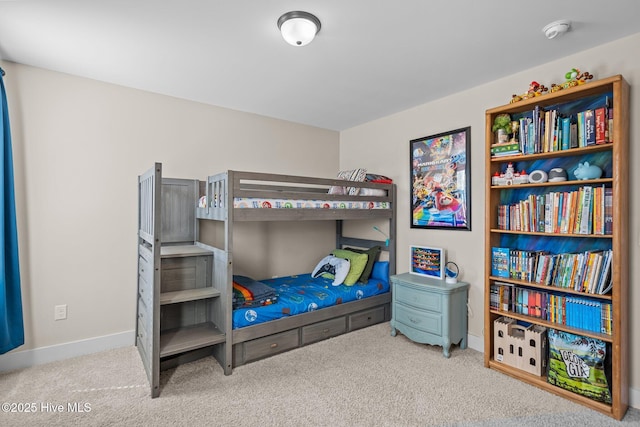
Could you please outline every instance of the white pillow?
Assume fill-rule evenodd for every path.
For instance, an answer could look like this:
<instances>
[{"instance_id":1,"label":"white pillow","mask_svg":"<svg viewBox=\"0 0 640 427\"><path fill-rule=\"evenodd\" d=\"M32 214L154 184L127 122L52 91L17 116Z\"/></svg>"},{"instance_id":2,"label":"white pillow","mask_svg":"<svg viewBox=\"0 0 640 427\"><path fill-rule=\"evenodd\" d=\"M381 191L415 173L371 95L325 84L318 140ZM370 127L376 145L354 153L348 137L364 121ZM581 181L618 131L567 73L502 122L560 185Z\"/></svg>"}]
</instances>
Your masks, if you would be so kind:
<instances>
[{"instance_id":1,"label":"white pillow","mask_svg":"<svg viewBox=\"0 0 640 427\"><path fill-rule=\"evenodd\" d=\"M359 169L340 171L337 176L338 179L349 180L347 181L363 182L365 181L367 170L360 167ZM329 190L328 194L339 194L358 195L361 189L357 187L348 187L332 186Z\"/></svg>"}]
</instances>

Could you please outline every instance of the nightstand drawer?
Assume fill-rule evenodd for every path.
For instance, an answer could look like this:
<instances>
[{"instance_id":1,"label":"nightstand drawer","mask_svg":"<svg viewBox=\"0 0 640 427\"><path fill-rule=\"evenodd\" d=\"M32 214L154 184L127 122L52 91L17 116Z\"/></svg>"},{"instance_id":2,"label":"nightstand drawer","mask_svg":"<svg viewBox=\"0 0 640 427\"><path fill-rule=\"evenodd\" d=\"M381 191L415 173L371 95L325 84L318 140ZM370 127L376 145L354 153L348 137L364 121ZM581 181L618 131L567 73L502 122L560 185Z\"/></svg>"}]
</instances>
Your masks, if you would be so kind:
<instances>
[{"instance_id":1,"label":"nightstand drawer","mask_svg":"<svg viewBox=\"0 0 640 427\"><path fill-rule=\"evenodd\" d=\"M394 310L393 317L395 321L406 325L411 328L423 331L433 335L442 336L442 316L438 314L434 314L427 312L416 310L408 306L401 304L396 304L393 308Z\"/></svg>"},{"instance_id":2,"label":"nightstand drawer","mask_svg":"<svg viewBox=\"0 0 640 427\"><path fill-rule=\"evenodd\" d=\"M437 313L442 313L442 296L440 293L436 293L429 289L420 290L416 286L406 285L402 283L397 283L393 290L396 301L404 303L412 306L417 307Z\"/></svg>"}]
</instances>

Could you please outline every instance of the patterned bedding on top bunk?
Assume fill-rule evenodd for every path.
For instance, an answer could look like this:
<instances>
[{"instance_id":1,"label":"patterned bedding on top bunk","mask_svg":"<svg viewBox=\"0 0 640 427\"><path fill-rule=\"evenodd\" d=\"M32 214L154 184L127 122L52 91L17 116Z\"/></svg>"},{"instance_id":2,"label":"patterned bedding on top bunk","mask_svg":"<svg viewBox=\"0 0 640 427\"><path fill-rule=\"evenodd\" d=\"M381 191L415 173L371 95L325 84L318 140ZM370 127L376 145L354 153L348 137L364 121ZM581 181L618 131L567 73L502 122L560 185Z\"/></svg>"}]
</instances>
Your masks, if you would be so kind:
<instances>
[{"instance_id":1,"label":"patterned bedding on top bunk","mask_svg":"<svg viewBox=\"0 0 640 427\"><path fill-rule=\"evenodd\" d=\"M342 284L337 286L332 285L333 279L321 277L313 278L311 274L302 274L259 281L263 284L273 288L277 297L275 303L254 307L244 307L233 310L233 329L255 325L273 320L308 312L388 292L390 287L388 280L388 261L379 261L374 264L368 283L358 282L351 286Z\"/></svg>"},{"instance_id":2,"label":"patterned bedding on top bunk","mask_svg":"<svg viewBox=\"0 0 640 427\"><path fill-rule=\"evenodd\" d=\"M390 203L386 202L360 201L334 201L312 200L284 199L250 198L234 198L234 208L275 208L284 209L288 208L317 209L390 209Z\"/></svg>"},{"instance_id":3,"label":"patterned bedding on top bunk","mask_svg":"<svg viewBox=\"0 0 640 427\"><path fill-rule=\"evenodd\" d=\"M240 198L234 198L234 208L263 208L286 209L290 208L305 209L390 209L390 202L368 201L336 201L314 200L292 199L251 198L238 197ZM198 207L203 208L207 208L207 203L206 196L202 196L199 201ZM217 207L217 201L212 201L210 206Z\"/></svg>"}]
</instances>

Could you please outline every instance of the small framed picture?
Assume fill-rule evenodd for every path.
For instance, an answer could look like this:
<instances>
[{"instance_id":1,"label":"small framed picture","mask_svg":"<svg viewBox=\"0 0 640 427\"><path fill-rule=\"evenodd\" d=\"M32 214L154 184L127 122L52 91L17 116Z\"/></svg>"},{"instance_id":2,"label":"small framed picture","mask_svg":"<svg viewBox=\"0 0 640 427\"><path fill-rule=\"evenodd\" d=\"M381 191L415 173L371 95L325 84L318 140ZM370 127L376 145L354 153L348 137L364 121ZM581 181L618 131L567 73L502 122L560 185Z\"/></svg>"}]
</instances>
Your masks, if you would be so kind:
<instances>
[{"instance_id":1,"label":"small framed picture","mask_svg":"<svg viewBox=\"0 0 640 427\"><path fill-rule=\"evenodd\" d=\"M437 248L412 245L410 247L410 259L411 257L410 273L441 280L444 280L445 260L445 254L443 248Z\"/></svg>"}]
</instances>

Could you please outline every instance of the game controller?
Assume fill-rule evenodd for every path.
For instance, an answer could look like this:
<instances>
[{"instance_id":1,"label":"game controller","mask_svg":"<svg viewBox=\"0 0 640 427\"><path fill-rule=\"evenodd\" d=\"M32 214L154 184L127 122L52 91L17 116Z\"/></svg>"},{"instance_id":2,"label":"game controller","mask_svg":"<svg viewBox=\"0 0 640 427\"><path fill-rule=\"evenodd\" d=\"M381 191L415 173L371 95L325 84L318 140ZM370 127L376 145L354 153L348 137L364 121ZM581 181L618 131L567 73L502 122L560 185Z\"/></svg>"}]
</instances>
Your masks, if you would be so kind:
<instances>
[{"instance_id":1,"label":"game controller","mask_svg":"<svg viewBox=\"0 0 640 427\"><path fill-rule=\"evenodd\" d=\"M333 286L337 286L343 283L349 272L350 268L350 262L349 260L329 255L323 258L316 266L312 273L312 277L315 278L324 273L329 273L334 275L334 279L332 283Z\"/></svg>"}]
</instances>

